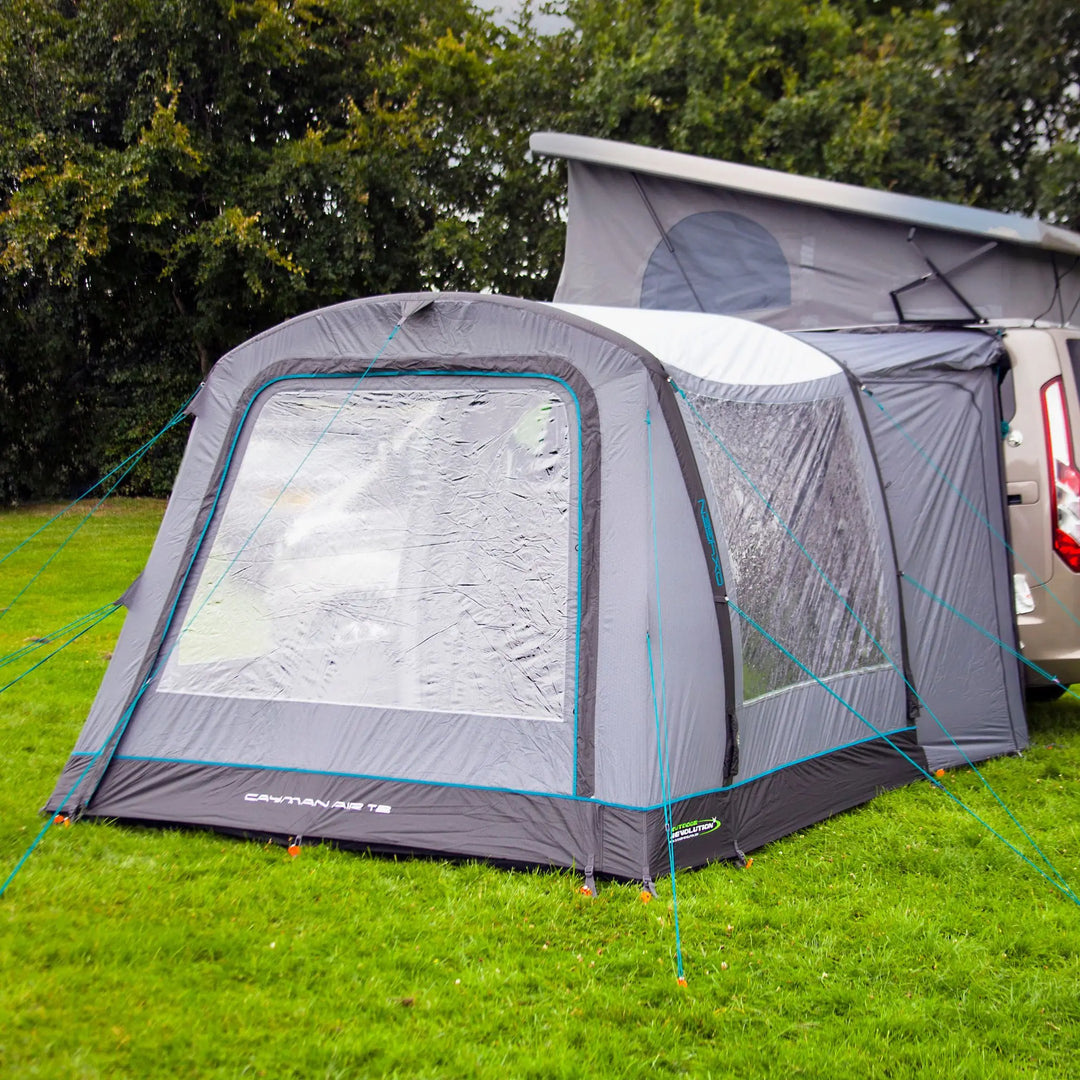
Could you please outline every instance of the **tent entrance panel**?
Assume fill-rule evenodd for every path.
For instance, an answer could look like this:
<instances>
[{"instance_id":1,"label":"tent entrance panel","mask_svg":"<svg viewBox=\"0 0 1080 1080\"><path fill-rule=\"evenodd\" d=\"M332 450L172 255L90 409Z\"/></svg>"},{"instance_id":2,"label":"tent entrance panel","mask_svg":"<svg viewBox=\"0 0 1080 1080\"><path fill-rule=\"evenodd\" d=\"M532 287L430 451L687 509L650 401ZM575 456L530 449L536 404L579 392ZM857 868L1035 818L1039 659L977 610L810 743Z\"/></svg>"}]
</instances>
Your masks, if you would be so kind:
<instances>
[{"instance_id":1,"label":"tent entrance panel","mask_svg":"<svg viewBox=\"0 0 1080 1080\"><path fill-rule=\"evenodd\" d=\"M684 411L732 568L728 586L735 604L748 618L738 620L741 640L740 762L737 782L907 725L904 683L887 658L900 656L897 592L880 507L869 481L870 454L842 376L812 384L753 388L724 387L688 380ZM870 728L816 681L820 680L875 726Z\"/></svg>"},{"instance_id":2,"label":"tent entrance panel","mask_svg":"<svg viewBox=\"0 0 1080 1080\"><path fill-rule=\"evenodd\" d=\"M141 704L119 750L119 758L237 765L566 794L574 794L578 685L581 432L576 397L563 381L543 375L378 371L363 378L281 378L260 393L242 425L219 500L166 638L160 675Z\"/></svg>"}]
</instances>

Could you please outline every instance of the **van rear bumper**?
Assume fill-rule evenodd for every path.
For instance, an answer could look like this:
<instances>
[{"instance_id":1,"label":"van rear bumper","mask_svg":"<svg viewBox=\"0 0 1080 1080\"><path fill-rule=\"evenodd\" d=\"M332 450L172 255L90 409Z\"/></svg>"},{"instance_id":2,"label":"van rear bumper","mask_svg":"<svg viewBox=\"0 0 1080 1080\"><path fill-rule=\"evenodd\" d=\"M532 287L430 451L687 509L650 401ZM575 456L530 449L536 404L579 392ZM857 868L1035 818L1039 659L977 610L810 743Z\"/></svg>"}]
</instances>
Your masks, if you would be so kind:
<instances>
[{"instance_id":1,"label":"van rear bumper","mask_svg":"<svg viewBox=\"0 0 1080 1080\"><path fill-rule=\"evenodd\" d=\"M1035 587L1032 592L1036 610L1016 617L1022 655L1030 662L1067 686L1080 682L1080 575L1073 575L1063 568L1049 583L1052 593L1044 586ZM1048 680L1025 664L1025 683L1034 687L1048 685Z\"/></svg>"}]
</instances>

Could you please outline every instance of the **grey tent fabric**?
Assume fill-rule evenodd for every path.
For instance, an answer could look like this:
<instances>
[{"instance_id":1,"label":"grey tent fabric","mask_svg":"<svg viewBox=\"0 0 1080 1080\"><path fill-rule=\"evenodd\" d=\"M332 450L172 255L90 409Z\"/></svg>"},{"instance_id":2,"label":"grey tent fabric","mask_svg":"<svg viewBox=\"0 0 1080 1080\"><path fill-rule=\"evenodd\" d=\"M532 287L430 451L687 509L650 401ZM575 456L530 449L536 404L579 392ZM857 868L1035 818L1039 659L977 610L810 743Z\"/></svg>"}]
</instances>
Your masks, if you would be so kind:
<instances>
[{"instance_id":1,"label":"grey tent fabric","mask_svg":"<svg viewBox=\"0 0 1080 1080\"><path fill-rule=\"evenodd\" d=\"M778 328L794 330L918 322L1053 319L1058 325L1080 325L1080 236L1029 219L805 178L620 143L550 133L532 136L533 149L569 159L569 209L565 258L556 298L563 303L736 313Z\"/></svg>"},{"instance_id":2,"label":"grey tent fabric","mask_svg":"<svg viewBox=\"0 0 1080 1080\"><path fill-rule=\"evenodd\" d=\"M727 212L712 211L695 214L681 220L657 243L643 273L639 307L661 310L699 310L715 314L737 314L758 309L787 307L790 303L791 275L779 244L765 229L744 215Z\"/></svg>"},{"instance_id":3,"label":"grey tent fabric","mask_svg":"<svg viewBox=\"0 0 1080 1080\"><path fill-rule=\"evenodd\" d=\"M667 864L664 802L670 802L677 866L731 857L918 776L929 755L949 755L910 706L902 677L877 655L879 645L903 656L907 590L898 587L896 554L873 428L864 424L844 340L830 337L827 349L743 320L703 314L562 308L492 296L416 294L355 301L294 319L240 346L216 364L192 409L196 419L167 511L92 711L50 800L98 817L190 824L250 835L317 838L374 850L439 852L525 863L584 867L629 878L657 876ZM984 724L933 662L927 636L910 662L930 686L960 744L974 757L1015 750L1026 740L1021 706L1012 698ZM980 387L993 374L977 348L941 381L934 367L911 404L915 426L964 378ZM912 492L910 506L929 519L911 538L946 536L956 520L940 499ZM954 558L919 572L966 598L975 562ZM984 427L964 427L964 483L990 469ZM957 636L955 661L1007 682L1003 663ZM784 645L780 655L734 609L738 607ZM992 503L993 484L971 482L970 498Z\"/></svg>"},{"instance_id":4,"label":"grey tent fabric","mask_svg":"<svg viewBox=\"0 0 1080 1080\"><path fill-rule=\"evenodd\" d=\"M901 578L913 682L919 693L919 739L933 768L955 766L970 757L980 759L1019 734L1015 720L1023 714L1021 669L978 626L1015 649L1019 648L1009 591L999 587L1011 574L1004 510L996 368L1004 356L1000 342L981 331L940 331L928 332L809 333L800 337L838 360L865 386L864 409L889 505Z\"/></svg>"}]
</instances>

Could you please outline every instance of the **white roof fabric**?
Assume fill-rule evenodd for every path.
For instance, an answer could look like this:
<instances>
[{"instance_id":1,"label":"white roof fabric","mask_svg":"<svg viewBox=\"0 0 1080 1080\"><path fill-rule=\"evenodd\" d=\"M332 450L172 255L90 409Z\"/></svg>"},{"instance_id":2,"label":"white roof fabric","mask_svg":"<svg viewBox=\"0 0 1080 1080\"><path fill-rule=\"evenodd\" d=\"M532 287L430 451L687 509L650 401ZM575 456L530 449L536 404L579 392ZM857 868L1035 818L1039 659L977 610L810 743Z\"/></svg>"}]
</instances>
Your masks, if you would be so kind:
<instances>
[{"instance_id":1,"label":"white roof fabric","mask_svg":"<svg viewBox=\"0 0 1080 1080\"><path fill-rule=\"evenodd\" d=\"M554 307L612 330L644 347L666 366L705 380L734 385L786 385L835 376L843 370L834 360L811 346L789 335L761 324L733 317L695 312L665 311L629 308L563 304Z\"/></svg>"}]
</instances>

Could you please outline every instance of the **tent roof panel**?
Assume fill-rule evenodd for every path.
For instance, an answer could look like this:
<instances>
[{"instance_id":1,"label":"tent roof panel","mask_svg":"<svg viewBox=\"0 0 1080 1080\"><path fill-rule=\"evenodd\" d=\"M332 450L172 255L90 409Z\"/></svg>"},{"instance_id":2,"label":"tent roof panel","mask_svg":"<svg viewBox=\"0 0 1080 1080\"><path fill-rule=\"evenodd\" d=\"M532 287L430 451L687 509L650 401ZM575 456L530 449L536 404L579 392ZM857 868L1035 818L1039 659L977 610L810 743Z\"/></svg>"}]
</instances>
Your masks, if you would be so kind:
<instances>
[{"instance_id":1,"label":"tent roof panel","mask_svg":"<svg viewBox=\"0 0 1080 1080\"><path fill-rule=\"evenodd\" d=\"M552 306L616 332L643 347L664 364L705 380L736 385L780 385L805 382L833 376L842 370L832 359L817 349L789 335L758 323L723 315L630 308L558 304Z\"/></svg>"}]
</instances>

